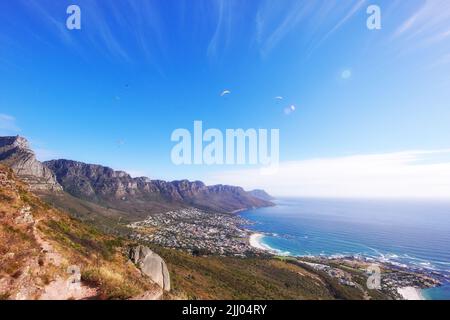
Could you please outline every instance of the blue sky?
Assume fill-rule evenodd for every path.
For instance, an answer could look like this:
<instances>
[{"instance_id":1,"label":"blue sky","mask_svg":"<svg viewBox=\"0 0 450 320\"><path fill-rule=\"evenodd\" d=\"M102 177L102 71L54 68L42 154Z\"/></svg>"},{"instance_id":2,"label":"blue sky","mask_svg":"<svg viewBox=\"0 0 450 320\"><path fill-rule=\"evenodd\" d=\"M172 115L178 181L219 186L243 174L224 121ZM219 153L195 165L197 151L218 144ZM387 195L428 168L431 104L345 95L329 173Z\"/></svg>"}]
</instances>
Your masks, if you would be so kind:
<instances>
[{"instance_id":1,"label":"blue sky","mask_svg":"<svg viewBox=\"0 0 450 320\"><path fill-rule=\"evenodd\" d=\"M252 187L262 184L270 189L272 182L253 180L253 184L236 178L253 169L197 166L173 166L170 159L171 133L176 128L192 128L194 120L202 120L206 128L280 128L280 160L284 163L301 163L315 159L347 159L352 156L438 150L439 155L450 147L450 2L446 0L371 1L357 0L274 0L252 1L217 0L115 1L85 0L17 0L0 3L0 135L19 134L29 138L41 159L68 158L93 163L99 163L140 175L168 179L201 179L213 183L225 181ZM65 26L69 4L79 4L82 14L82 29L70 31ZM367 7L372 4L380 5L382 15L382 30L367 30ZM295 112L284 112L291 104L296 106ZM411 153L421 161L424 153ZM293 189L300 190L312 187L296 185ZM226 89L232 92L225 97L219 95ZM284 194L280 186L275 193Z\"/></svg>"}]
</instances>

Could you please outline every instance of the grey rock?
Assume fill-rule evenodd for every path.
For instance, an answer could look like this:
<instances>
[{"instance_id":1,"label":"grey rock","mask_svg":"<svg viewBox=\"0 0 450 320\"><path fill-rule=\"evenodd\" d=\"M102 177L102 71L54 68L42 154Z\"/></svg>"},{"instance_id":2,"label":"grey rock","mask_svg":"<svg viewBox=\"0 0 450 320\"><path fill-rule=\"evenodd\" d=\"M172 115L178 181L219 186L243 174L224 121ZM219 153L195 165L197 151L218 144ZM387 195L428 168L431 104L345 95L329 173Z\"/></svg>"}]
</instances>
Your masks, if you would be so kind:
<instances>
[{"instance_id":1,"label":"grey rock","mask_svg":"<svg viewBox=\"0 0 450 320\"><path fill-rule=\"evenodd\" d=\"M130 250L130 258L139 268L145 275L149 276L152 281L159 285L162 289L166 291L170 291L170 277L168 269L164 260L157 254L147 247L140 245Z\"/></svg>"},{"instance_id":2,"label":"grey rock","mask_svg":"<svg viewBox=\"0 0 450 320\"><path fill-rule=\"evenodd\" d=\"M0 163L10 167L19 178L29 185L31 190L38 191L62 191L62 187L57 183L56 178L52 171L36 159L34 152L29 147L28 141L24 138L19 136L13 136L11 137L0 137Z\"/></svg>"}]
</instances>

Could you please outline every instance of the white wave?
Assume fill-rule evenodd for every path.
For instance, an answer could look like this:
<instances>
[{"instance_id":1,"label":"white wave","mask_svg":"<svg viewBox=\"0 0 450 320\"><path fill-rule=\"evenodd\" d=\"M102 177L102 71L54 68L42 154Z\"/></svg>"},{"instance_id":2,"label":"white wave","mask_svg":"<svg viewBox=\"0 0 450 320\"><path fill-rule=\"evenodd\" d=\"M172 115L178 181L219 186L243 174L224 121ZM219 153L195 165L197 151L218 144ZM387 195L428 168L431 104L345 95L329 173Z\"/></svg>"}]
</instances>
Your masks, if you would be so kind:
<instances>
[{"instance_id":1,"label":"white wave","mask_svg":"<svg viewBox=\"0 0 450 320\"><path fill-rule=\"evenodd\" d=\"M255 233L250 236L249 242L251 246L255 248L263 251L267 251L273 254L275 254L283 256L289 256L292 254L288 251L284 251L270 247L270 246L263 242L265 235L260 233Z\"/></svg>"},{"instance_id":2,"label":"white wave","mask_svg":"<svg viewBox=\"0 0 450 320\"><path fill-rule=\"evenodd\" d=\"M401 288L398 288L397 290L400 295L406 300L425 300L422 294L421 295L421 290L413 287L405 287Z\"/></svg>"}]
</instances>

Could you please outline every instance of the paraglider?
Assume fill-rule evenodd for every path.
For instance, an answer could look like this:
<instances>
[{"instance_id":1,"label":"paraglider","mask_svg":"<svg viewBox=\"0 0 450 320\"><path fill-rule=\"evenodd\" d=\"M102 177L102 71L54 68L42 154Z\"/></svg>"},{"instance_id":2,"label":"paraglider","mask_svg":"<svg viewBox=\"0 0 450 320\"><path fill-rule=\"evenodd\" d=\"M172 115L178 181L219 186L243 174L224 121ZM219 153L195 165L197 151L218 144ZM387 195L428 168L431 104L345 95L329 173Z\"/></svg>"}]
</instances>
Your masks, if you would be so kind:
<instances>
[{"instance_id":1,"label":"paraglider","mask_svg":"<svg viewBox=\"0 0 450 320\"><path fill-rule=\"evenodd\" d=\"M295 112L296 108L295 105L290 105L292 106L287 107L284 109L284 113L287 115L289 115L294 112Z\"/></svg>"},{"instance_id":2,"label":"paraglider","mask_svg":"<svg viewBox=\"0 0 450 320\"><path fill-rule=\"evenodd\" d=\"M225 90L219 95L222 97L226 96L227 95L231 94L231 91L229 90Z\"/></svg>"}]
</instances>

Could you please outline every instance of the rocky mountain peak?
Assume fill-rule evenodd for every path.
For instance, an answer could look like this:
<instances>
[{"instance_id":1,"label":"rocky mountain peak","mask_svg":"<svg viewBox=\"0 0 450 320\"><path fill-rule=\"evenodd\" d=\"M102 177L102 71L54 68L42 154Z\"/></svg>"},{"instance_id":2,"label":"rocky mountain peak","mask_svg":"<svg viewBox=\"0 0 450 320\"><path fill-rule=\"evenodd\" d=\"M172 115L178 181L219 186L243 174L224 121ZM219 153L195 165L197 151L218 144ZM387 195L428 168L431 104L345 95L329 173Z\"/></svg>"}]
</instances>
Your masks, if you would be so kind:
<instances>
[{"instance_id":1,"label":"rocky mountain peak","mask_svg":"<svg viewBox=\"0 0 450 320\"><path fill-rule=\"evenodd\" d=\"M14 149L14 148L27 149L29 150L29 144L26 138L19 136L8 136L6 137L0 137L0 150L4 151Z\"/></svg>"},{"instance_id":2,"label":"rocky mountain peak","mask_svg":"<svg viewBox=\"0 0 450 320\"><path fill-rule=\"evenodd\" d=\"M27 139L23 137L20 136L16 136L15 140L13 144L13 145L19 148L26 149L30 149L29 143Z\"/></svg>"},{"instance_id":3,"label":"rocky mountain peak","mask_svg":"<svg viewBox=\"0 0 450 320\"><path fill-rule=\"evenodd\" d=\"M25 182L30 186L30 189L37 191L61 191L62 187L58 184L54 175L47 167L37 160L35 154L30 148L28 141L24 138L19 136L8 136L6 137L0 137L0 163L9 167Z\"/></svg>"}]
</instances>

